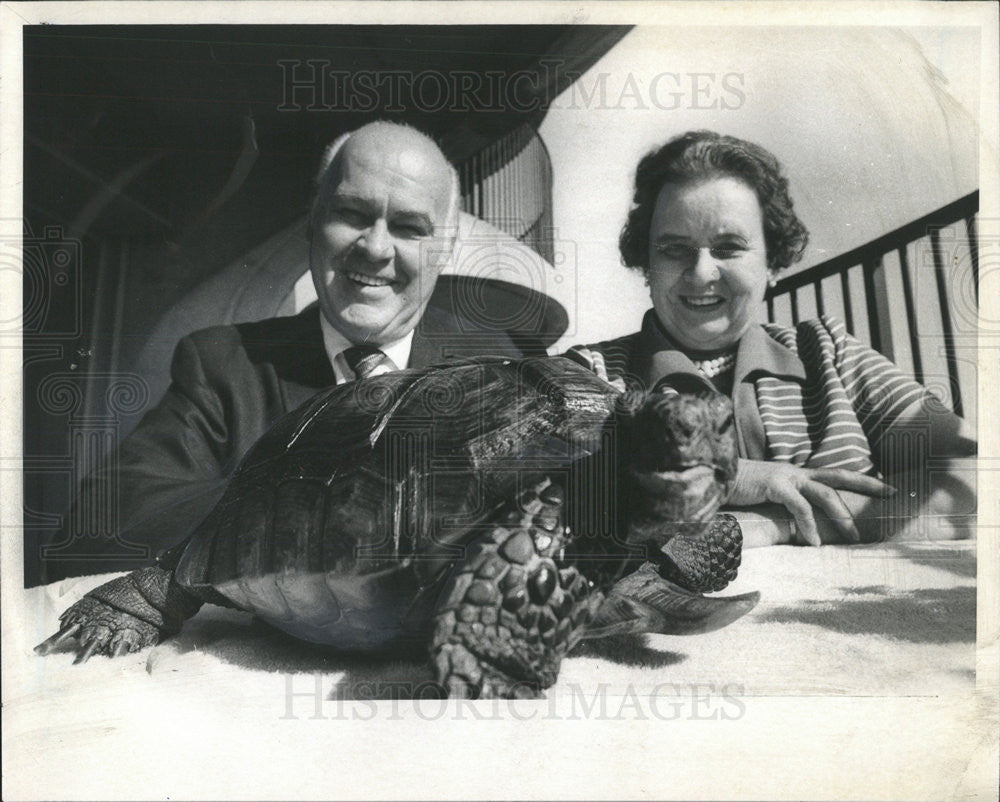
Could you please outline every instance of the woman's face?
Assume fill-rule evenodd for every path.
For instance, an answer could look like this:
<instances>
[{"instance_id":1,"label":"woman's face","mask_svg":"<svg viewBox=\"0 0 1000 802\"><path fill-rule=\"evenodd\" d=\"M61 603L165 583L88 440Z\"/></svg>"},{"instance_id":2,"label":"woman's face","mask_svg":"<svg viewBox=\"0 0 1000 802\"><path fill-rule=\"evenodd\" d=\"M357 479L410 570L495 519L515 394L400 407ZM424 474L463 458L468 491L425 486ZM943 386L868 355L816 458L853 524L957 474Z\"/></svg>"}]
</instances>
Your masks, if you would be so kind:
<instances>
[{"instance_id":1,"label":"woman's face","mask_svg":"<svg viewBox=\"0 0 1000 802\"><path fill-rule=\"evenodd\" d=\"M735 345L756 320L767 282L768 270L761 209L755 191L741 180L730 177L713 177L682 184L665 183L656 200L650 228L648 281L653 304L660 321L670 335L683 347L704 351L722 349Z\"/></svg>"}]
</instances>

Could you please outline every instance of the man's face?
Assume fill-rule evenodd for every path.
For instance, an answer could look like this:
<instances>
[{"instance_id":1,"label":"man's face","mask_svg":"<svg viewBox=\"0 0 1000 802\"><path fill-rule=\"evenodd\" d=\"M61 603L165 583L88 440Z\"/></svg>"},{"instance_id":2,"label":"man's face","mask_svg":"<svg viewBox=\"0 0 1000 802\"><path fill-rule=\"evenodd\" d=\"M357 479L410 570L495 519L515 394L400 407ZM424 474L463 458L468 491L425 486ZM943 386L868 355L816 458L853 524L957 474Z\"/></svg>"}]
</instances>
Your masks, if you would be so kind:
<instances>
[{"instance_id":1,"label":"man's face","mask_svg":"<svg viewBox=\"0 0 1000 802\"><path fill-rule=\"evenodd\" d=\"M427 142L408 131L386 126L369 126L357 132L347 141L321 186L310 250L311 269L323 314L336 329L354 343L386 344L404 336L417 325L448 255L442 228L446 226L451 192L451 173L443 157Z\"/></svg>"}]
</instances>

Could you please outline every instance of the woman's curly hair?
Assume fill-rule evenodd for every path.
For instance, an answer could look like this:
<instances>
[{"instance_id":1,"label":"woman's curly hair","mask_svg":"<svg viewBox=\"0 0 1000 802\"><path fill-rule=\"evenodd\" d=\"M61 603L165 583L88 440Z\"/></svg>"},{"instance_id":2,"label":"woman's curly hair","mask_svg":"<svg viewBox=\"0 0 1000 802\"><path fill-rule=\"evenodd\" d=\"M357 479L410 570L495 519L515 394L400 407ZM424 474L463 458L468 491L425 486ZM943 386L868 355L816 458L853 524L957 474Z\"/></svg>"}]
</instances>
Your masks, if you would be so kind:
<instances>
[{"instance_id":1,"label":"woman's curly hair","mask_svg":"<svg viewBox=\"0 0 1000 802\"><path fill-rule=\"evenodd\" d=\"M743 181L755 190L762 209L768 269L774 274L800 260L808 240L808 231L795 214L788 190L788 182L777 159L765 149L751 142L703 130L688 132L672 139L656 150L645 155L637 167L633 203L619 241L622 260L626 266L647 272L649 265L649 238L652 215L659 192L666 183L683 183L715 176L729 176Z\"/></svg>"}]
</instances>

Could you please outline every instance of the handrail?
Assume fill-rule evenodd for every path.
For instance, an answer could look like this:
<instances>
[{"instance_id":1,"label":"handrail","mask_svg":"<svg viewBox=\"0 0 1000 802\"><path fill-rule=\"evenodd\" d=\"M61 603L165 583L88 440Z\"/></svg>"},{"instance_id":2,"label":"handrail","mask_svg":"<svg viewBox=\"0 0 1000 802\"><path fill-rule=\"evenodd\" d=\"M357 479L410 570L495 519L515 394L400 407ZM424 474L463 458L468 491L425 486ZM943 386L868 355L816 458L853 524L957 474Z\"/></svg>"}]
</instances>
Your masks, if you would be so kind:
<instances>
[{"instance_id":1,"label":"handrail","mask_svg":"<svg viewBox=\"0 0 1000 802\"><path fill-rule=\"evenodd\" d=\"M881 256L898 248L900 242L909 243L929 234L929 228L944 226L975 215L979 207L979 191L977 190L929 214L910 222L899 228L831 259L781 279L765 293L765 299L769 301L774 297L838 274L849 268L863 263L873 255Z\"/></svg>"},{"instance_id":2,"label":"handrail","mask_svg":"<svg viewBox=\"0 0 1000 802\"><path fill-rule=\"evenodd\" d=\"M823 315L830 300L824 296L823 281L839 275L839 289L833 288L834 296L839 290L847 330L854 333L858 324L866 321L871 346L894 360L891 319L905 312L912 372L917 381L924 382L926 375L925 355L933 359L933 354L922 353L921 342L927 338L918 331L914 270L919 266L910 264L908 246L929 237L941 329L942 350L947 371L952 407L957 414L963 414L963 398L956 344L953 303L948 282L951 268L942 251L941 230L951 226L964 223L975 296L978 301L979 288L978 241L976 220L979 204L979 192L975 191L871 241L824 262L781 279L765 293L768 319L775 323L776 300L787 297L792 324L798 323L800 318L799 291L811 287L818 312ZM898 311L892 305L887 284L885 257L895 253L904 308ZM865 308L859 320L853 307L850 279L851 271L860 268Z\"/></svg>"}]
</instances>

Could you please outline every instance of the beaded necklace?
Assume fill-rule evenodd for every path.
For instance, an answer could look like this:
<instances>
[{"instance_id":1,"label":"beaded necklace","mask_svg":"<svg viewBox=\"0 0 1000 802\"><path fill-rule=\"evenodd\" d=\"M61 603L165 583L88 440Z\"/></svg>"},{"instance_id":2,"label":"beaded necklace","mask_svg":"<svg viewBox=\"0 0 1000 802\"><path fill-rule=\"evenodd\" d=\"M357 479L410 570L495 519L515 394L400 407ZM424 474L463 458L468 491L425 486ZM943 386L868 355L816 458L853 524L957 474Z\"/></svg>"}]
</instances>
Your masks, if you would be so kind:
<instances>
[{"instance_id":1,"label":"beaded necklace","mask_svg":"<svg viewBox=\"0 0 1000 802\"><path fill-rule=\"evenodd\" d=\"M698 360L692 359L693 364L697 368L699 372L707 378L712 378L731 370L734 366L736 359L736 352L731 352L712 359Z\"/></svg>"},{"instance_id":2,"label":"beaded necklace","mask_svg":"<svg viewBox=\"0 0 1000 802\"><path fill-rule=\"evenodd\" d=\"M698 359L689 351L680 346L676 341L667 331L660 321L658 317L654 315L654 322L660 333L667 342L677 350L686 354L698 371L706 378L713 378L725 373L734 367L736 359L736 348L726 353L709 358Z\"/></svg>"}]
</instances>

